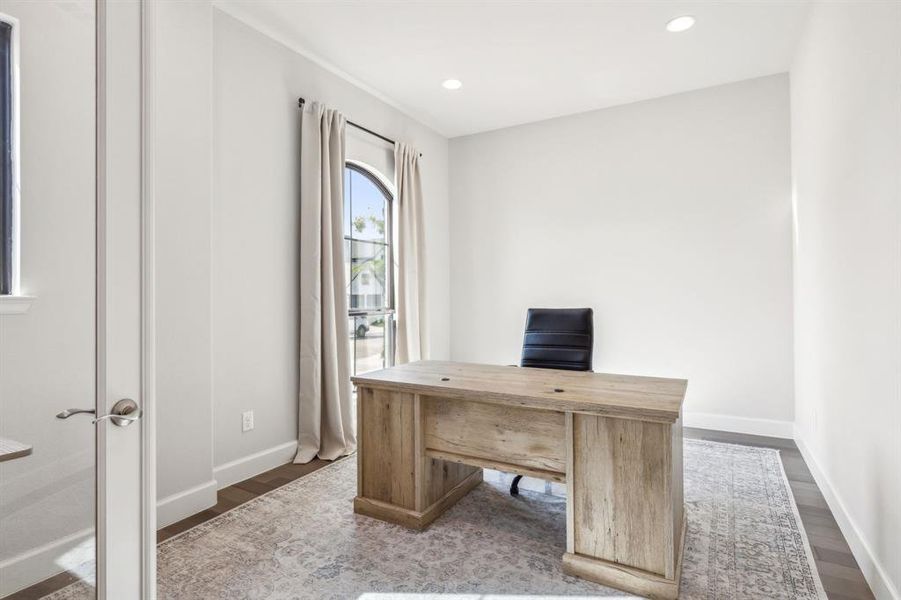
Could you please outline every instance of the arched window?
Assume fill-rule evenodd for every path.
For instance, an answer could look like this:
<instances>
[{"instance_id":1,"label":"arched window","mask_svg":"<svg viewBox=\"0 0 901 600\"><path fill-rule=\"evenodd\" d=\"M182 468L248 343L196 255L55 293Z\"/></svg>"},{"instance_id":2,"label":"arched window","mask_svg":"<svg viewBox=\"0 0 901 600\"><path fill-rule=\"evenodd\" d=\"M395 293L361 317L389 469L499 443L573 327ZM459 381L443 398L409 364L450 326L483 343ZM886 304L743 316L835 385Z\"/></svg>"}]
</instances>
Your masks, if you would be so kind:
<instances>
[{"instance_id":1,"label":"arched window","mask_svg":"<svg viewBox=\"0 0 901 600\"><path fill-rule=\"evenodd\" d=\"M348 285L349 328L352 365L352 375L392 366L394 351L394 312L391 205L394 196L375 174L355 163L347 163L344 178L344 217L345 265Z\"/></svg>"}]
</instances>

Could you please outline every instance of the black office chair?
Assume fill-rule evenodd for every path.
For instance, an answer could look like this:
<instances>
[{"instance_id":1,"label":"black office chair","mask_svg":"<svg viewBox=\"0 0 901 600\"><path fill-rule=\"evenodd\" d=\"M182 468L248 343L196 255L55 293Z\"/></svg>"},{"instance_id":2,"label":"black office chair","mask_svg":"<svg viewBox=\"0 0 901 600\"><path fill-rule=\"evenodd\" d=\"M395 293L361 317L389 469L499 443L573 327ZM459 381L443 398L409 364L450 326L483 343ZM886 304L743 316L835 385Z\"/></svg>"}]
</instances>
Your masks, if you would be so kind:
<instances>
[{"instance_id":1,"label":"black office chair","mask_svg":"<svg viewBox=\"0 0 901 600\"><path fill-rule=\"evenodd\" d=\"M592 371L593 333L593 312L591 308L563 309L530 308L527 314L520 367L527 367L583 371ZM510 487L510 495L519 495L518 485L523 475L516 475Z\"/></svg>"}]
</instances>

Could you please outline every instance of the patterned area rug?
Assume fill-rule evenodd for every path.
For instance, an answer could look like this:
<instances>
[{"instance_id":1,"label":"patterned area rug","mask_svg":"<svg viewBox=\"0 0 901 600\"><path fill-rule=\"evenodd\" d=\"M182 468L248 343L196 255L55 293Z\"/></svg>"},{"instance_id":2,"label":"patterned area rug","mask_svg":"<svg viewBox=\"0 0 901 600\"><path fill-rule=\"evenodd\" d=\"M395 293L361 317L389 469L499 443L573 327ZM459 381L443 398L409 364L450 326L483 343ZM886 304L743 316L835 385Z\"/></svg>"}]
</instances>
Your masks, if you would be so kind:
<instances>
[{"instance_id":1,"label":"patterned area rug","mask_svg":"<svg viewBox=\"0 0 901 600\"><path fill-rule=\"evenodd\" d=\"M625 598L635 597L561 573L561 557L565 550L565 501L559 495L523 491L517 499L508 495L505 481L485 481L424 532L415 532L352 513L356 484L356 463L352 459L340 461L258 498L159 545L159 599L230 599L477 600ZM684 599L826 600L777 450L686 440L684 457L687 531L680 596ZM77 584L50 596L54 600L82 598Z\"/></svg>"}]
</instances>

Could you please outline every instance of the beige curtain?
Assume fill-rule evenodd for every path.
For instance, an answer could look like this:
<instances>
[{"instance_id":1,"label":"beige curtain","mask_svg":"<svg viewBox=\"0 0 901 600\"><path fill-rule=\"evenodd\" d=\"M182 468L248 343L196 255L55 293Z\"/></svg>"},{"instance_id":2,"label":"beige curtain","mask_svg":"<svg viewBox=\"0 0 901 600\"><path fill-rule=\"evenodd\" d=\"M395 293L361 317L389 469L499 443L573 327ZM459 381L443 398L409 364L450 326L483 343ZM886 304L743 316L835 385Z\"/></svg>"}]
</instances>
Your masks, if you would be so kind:
<instances>
[{"instance_id":1,"label":"beige curtain","mask_svg":"<svg viewBox=\"0 0 901 600\"><path fill-rule=\"evenodd\" d=\"M395 173L397 197L398 235L397 327L396 344L396 360L398 364L427 359L428 355L424 291L425 279L423 245L423 221L420 167L420 153L410 146L399 142L395 144Z\"/></svg>"},{"instance_id":2,"label":"beige curtain","mask_svg":"<svg viewBox=\"0 0 901 600\"><path fill-rule=\"evenodd\" d=\"M331 460L354 451L356 447L355 426L351 400L347 298L343 252L343 177L345 162L345 119L343 115L314 102L309 112L303 111L301 116L300 243L300 310L299 427L298 449L294 463L306 463L316 457Z\"/></svg>"}]
</instances>

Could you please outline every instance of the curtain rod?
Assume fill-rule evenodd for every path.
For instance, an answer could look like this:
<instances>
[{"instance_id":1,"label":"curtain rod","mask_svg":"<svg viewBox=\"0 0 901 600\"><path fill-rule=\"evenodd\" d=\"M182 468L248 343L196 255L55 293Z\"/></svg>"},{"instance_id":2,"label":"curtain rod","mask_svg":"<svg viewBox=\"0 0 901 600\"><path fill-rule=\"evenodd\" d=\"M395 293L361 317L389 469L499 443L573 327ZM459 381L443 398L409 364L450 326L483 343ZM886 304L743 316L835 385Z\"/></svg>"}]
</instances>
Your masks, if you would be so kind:
<instances>
[{"instance_id":1,"label":"curtain rod","mask_svg":"<svg viewBox=\"0 0 901 600\"><path fill-rule=\"evenodd\" d=\"M347 124L378 138L392 145L396 145L395 141L370 129L351 121L348 118ZM300 97L298 100L298 107L303 109L305 102L306 102L304 98ZM418 155L422 158L422 152Z\"/></svg>"}]
</instances>

